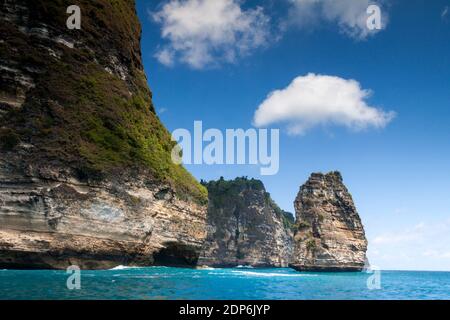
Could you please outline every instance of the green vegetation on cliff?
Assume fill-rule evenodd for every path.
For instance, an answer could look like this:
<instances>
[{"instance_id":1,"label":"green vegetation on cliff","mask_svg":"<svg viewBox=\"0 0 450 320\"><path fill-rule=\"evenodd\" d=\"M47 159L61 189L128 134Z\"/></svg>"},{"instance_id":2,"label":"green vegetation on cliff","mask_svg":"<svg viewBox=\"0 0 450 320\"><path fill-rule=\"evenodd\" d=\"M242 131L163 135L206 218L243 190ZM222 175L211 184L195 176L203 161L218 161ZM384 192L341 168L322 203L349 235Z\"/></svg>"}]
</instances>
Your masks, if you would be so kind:
<instances>
[{"instance_id":1,"label":"green vegetation on cliff","mask_svg":"<svg viewBox=\"0 0 450 320\"><path fill-rule=\"evenodd\" d=\"M212 201L215 207L223 207L229 201L236 201L239 199L239 195L242 191L247 190L265 191L264 185L260 180L250 179L246 177L240 177L233 180L225 180L222 176L219 180L206 182L202 180L201 183L208 191L210 201Z\"/></svg>"},{"instance_id":2,"label":"green vegetation on cliff","mask_svg":"<svg viewBox=\"0 0 450 320\"><path fill-rule=\"evenodd\" d=\"M251 190L264 192L264 196L266 204L273 209L277 216L282 218L284 228L293 230L295 221L292 214L281 209L270 196L270 193L266 192L263 182L256 179L249 179L246 177L239 177L233 180L225 180L222 176L219 180L206 182L201 180L201 183L207 188L209 195L209 200L212 201L212 205L216 207L224 207L230 201L239 205L245 206L239 202L243 202L243 198L239 196L241 192Z\"/></svg>"},{"instance_id":3,"label":"green vegetation on cliff","mask_svg":"<svg viewBox=\"0 0 450 320\"><path fill-rule=\"evenodd\" d=\"M48 37L40 37L35 34L19 31L15 24L2 21L0 29L5 41L0 43L0 51L2 59L10 61L11 67L32 78L33 84L26 93L26 99L21 108L13 108L3 117L0 134L2 143L1 148L5 151L12 151L20 142L29 143L37 149L33 155L41 163L58 161L77 170L85 177L121 172L125 169L142 169L148 171L153 179L170 184L181 199L192 199L205 204L208 192L182 167L171 162L171 152L174 145L168 132L157 117L141 62L140 43L140 25L135 12L134 1L128 0L81 0L77 2L82 11L82 30L68 30L65 25L67 16L66 9L72 2L63 0L45 1L25 1L30 9L27 29L42 27L42 20L51 33ZM2 87L2 96L12 96L20 90L9 84ZM61 37L75 44L73 49L51 38Z\"/></svg>"}]
</instances>

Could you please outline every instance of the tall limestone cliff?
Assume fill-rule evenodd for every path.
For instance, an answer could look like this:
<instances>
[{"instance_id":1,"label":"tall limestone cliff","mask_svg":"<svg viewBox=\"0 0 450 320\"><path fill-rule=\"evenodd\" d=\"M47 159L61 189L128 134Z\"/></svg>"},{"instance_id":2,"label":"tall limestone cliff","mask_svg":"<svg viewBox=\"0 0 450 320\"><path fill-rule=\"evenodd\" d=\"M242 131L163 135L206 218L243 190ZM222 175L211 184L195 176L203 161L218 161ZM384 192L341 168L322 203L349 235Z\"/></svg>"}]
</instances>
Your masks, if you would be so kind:
<instances>
[{"instance_id":1,"label":"tall limestone cliff","mask_svg":"<svg viewBox=\"0 0 450 320\"><path fill-rule=\"evenodd\" d=\"M291 258L292 244L292 233L291 228L294 222L293 216L281 210L273 201L266 191L262 182L258 180L242 178L238 178L232 181L219 180L210 182L206 184L209 194L208 223L208 234L198 264L219 267L231 267L241 265L260 267L288 267Z\"/></svg>"},{"instance_id":2,"label":"tall limestone cliff","mask_svg":"<svg viewBox=\"0 0 450 320\"><path fill-rule=\"evenodd\" d=\"M66 25L68 7L74 2L66 0L2 0L0 7L0 268L64 268L75 263L83 268L108 268L119 264L140 265L160 264L171 265L195 265L206 233L206 189L181 167L172 164L170 155L173 145L168 134L155 113L141 60L140 41L141 30L133 0L76 0L81 10L81 30L69 30Z\"/></svg>"},{"instance_id":3,"label":"tall limestone cliff","mask_svg":"<svg viewBox=\"0 0 450 320\"><path fill-rule=\"evenodd\" d=\"M291 266L299 271L359 271L363 269L366 258L367 242L362 224L350 194L343 183L342 177L339 172L332 172L327 174L313 173L308 181L302 186L294 203L297 218L296 222L294 240L294 251Z\"/></svg>"}]
</instances>

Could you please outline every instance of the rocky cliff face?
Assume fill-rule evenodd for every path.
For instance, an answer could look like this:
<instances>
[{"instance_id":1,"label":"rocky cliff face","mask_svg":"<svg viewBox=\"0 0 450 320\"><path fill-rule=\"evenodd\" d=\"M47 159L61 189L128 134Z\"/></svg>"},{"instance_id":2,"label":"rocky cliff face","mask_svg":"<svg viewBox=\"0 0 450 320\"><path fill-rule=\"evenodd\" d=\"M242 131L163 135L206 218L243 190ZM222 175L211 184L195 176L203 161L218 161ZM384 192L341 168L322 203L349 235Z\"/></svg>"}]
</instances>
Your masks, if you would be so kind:
<instances>
[{"instance_id":1,"label":"rocky cliff face","mask_svg":"<svg viewBox=\"0 0 450 320\"><path fill-rule=\"evenodd\" d=\"M195 265L206 233L206 190L181 167L171 163L170 154L173 146L169 134L156 116L141 61L140 42L140 27L132 0L78 0L77 4L81 10L81 30L68 30L66 26L67 10L72 1L16 0L0 0L0 254L0 268L64 268L75 263L83 268L108 268L119 264L140 265L160 264L171 265Z\"/></svg>"},{"instance_id":2,"label":"rocky cliff face","mask_svg":"<svg viewBox=\"0 0 450 320\"><path fill-rule=\"evenodd\" d=\"M291 228L294 221L292 215L283 211L275 204L266 191L261 181L239 178L232 181L219 180L210 182L206 184L209 194L208 223L208 234L198 264L219 267L229 267L241 265L260 267L287 267L291 258L292 248L292 235Z\"/></svg>"},{"instance_id":3,"label":"rocky cliff face","mask_svg":"<svg viewBox=\"0 0 450 320\"><path fill-rule=\"evenodd\" d=\"M296 222L294 240L294 251L291 266L296 269L302 271L359 271L363 269L366 258L367 242L362 224L350 194L343 183L341 174L337 171L326 174L312 174L308 181L302 186L294 203L297 218Z\"/></svg>"},{"instance_id":4,"label":"rocky cliff face","mask_svg":"<svg viewBox=\"0 0 450 320\"><path fill-rule=\"evenodd\" d=\"M295 203L297 213L296 234L293 242L291 229L293 221L273 202L260 181L243 179L211 182L206 185L210 192L208 214L206 209L207 191L181 167L173 164L170 156L173 145L169 134L156 115L142 65L140 47L140 27L132 0L78 0L76 4L81 8L81 30L70 30L66 27L67 9L72 1L18 0L2 0L0 7L0 268L63 268L75 264L83 268L109 268L120 264L133 265L192 265L231 266L242 265L283 267L289 264L300 270L360 270L364 263L366 242L360 219L339 174L314 174L301 189Z\"/></svg>"}]
</instances>

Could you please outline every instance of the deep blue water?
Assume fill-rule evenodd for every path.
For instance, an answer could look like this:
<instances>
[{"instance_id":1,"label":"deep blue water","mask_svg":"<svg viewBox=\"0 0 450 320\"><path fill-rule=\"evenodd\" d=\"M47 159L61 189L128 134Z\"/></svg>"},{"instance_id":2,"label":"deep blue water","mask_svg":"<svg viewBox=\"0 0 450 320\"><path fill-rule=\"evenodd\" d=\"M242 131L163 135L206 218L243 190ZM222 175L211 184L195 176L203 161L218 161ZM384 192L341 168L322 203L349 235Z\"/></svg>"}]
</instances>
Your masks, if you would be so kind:
<instances>
[{"instance_id":1,"label":"deep blue water","mask_svg":"<svg viewBox=\"0 0 450 320\"><path fill-rule=\"evenodd\" d=\"M289 299L450 299L450 272L426 272L380 271L380 289L368 290L367 281L371 274L365 273L302 273L289 269L209 269L201 270L158 267L151 268L123 268L101 271L81 271L81 290L68 290L66 284L68 276L64 271L52 271L48 270L28 271L0 270L0 299Z\"/></svg>"}]
</instances>

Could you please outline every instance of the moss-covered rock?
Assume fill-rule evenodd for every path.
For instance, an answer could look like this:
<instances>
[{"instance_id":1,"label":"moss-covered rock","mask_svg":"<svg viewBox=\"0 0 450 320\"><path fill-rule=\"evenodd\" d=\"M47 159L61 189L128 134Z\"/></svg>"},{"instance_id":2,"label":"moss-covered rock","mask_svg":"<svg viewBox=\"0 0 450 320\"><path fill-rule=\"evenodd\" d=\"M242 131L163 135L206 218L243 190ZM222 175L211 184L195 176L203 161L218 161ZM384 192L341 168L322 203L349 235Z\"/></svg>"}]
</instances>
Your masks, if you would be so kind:
<instances>
[{"instance_id":1,"label":"moss-covered rock","mask_svg":"<svg viewBox=\"0 0 450 320\"><path fill-rule=\"evenodd\" d=\"M0 259L0 268L53 268L64 269L73 264L89 269L100 269L123 265L183 264L192 266L196 263L206 234L206 211L207 191L182 167L171 162L171 152L174 145L168 132L157 117L141 62L140 41L141 31L133 0L79 0L75 2L81 9L81 30L70 30L66 27L67 9L74 1L60 0L0 0Z\"/></svg>"},{"instance_id":2,"label":"moss-covered rock","mask_svg":"<svg viewBox=\"0 0 450 320\"><path fill-rule=\"evenodd\" d=\"M130 167L140 167L149 171L153 179L170 184L181 198L192 199L205 203L207 198L206 190L182 167L171 162L171 151L174 145L169 134L156 115L141 60L140 43L141 28L135 12L134 1L128 0L81 0L76 3L81 8L82 18L81 30L70 30L66 28L67 8L73 2L64 0L47 1L15 0L16 5L25 8L23 12L4 9L10 16L0 23L0 32L4 41L0 42L1 62L9 71L2 76L0 103L11 106L0 119L2 128L14 131L18 139L37 147L32 157L42 163L56 159L63 164L77 169L81 168L95 170L107 175L114 171L125 170ZM14 144L10 137L7 148L12 148Z\"/></svg>"}]
</instances>

